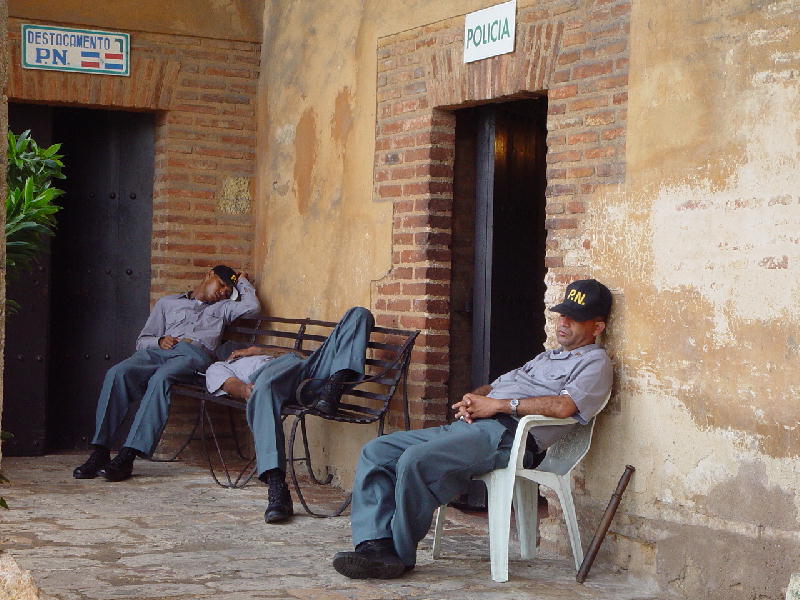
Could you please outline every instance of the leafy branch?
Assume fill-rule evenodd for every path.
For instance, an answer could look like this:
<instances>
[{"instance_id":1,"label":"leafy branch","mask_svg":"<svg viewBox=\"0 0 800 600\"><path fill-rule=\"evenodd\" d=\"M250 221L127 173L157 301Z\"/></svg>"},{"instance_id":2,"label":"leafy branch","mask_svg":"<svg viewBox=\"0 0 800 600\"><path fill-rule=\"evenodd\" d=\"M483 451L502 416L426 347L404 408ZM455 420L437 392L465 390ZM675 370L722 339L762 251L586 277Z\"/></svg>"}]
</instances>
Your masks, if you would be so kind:
<instances>
[{"instance_id":1,"label":"leafy branch","mask_svg":"<svg viewBox=\"0 0 800 600\"><path fill-rule=\"evenodd\" d=\"M6 239L6 266L9 277L29 267L31 263L45 248L45 236L54 236L56 223L54 215L61 207L53 202L65 192L52 186L52 179L65 179L60 144L55 144L45 148L40 147L27 130L17 136L9 129L7 151L8 167L6 177L7 186L5 235ZM9 309L14 310L17 304L9 300Z\"/></svg>"}]
</instances>

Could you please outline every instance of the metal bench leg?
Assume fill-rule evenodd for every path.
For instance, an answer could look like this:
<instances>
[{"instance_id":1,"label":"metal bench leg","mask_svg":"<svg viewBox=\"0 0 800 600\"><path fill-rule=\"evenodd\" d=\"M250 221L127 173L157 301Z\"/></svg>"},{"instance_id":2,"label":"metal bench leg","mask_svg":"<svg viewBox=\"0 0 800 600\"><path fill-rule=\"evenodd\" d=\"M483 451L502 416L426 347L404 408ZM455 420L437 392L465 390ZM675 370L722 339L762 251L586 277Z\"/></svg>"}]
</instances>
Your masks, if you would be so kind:
<instances>
[{"instance_id":1,"label":"metal bench leg","mask_svg":"<svg viewBox=\"0 0 800 600\"><path fill-rule=\"evenodd\" d=\"M222 487L232 489L242 488L251 480L255 473L255 458L252 458L241 470L235 480L232 480L230 470L226 463L215 432L212 420L206 409L206 404L205 400L201 400L201 408L200 435L202 450L208 464L209 470L215 482ZM217 476L210 453L208 449L205 428L207 422L212 437L217 455L220 460L222 468L224 472L227 483L222 483Z\"/></svg>"},{"instance_id":2,"label":"metal bench leg","mask_svg":"<svg viewBox=\"0 0 800 600\"><path fill-rule=\"evenodd\" d=\"M203 411L201 406L198 410L194 425L191 431L186 439L177 451L169 458L162 459L150 457L149 460L152 462L175 462L179 456L188 446L193 441L200 438L194 436L200 426L203 416Z\"/></svg>"},{"instance_id":3,"label":"metal bench leg","mask_svg":"<svg viewBox=\"0 0 800 600\"><path fill-rule=\"evenodd\" d=\"M342 504L332 514L316 513L310 509L302 493L297 476L295 466L295 461L305 461L308 470L311 477L314 482L320 485L328 485L332 480L332 473L324 481L320 481L314 474L311 465L311 460L308 445L304 417L306 415L300 415L295 415L295 419L289 436L287 463L295 493L298 499L307 513L318 518L322 518L335 517L341 515L349 506L352 499L352 494L349 494ZM300 425L302 439L305 456L296 458L294 456L294 443L297 432L298 425Z\"/></svg>"},{"instance_id":4,"label":"metal bench leg","mask_svg":"<svg viewBox=\"0 0 800 600\"><path fill-rule=\"evenodd\" d=\"M249 457L244 455L242 451L236 426L234 416L234 410L232 407L228 407L229 423L232 437L234 441L236 451L239 457L245 460L250 460L254 457Z\"/></svg>"}]
</instances>

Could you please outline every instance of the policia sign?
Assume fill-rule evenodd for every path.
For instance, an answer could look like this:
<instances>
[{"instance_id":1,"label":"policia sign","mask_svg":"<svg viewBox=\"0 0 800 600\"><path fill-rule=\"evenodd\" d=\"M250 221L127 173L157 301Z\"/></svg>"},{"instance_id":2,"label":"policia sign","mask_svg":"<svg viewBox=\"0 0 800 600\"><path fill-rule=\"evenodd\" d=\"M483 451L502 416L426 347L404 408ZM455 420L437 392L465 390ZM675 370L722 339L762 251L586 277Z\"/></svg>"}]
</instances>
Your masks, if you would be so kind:
<instances>
[{"instance_id":1,"label":"policia sign","mask_svg":"<svg viewBox=\"0 0 800 600\"><path fill-rule=\"evenodd\" d=\"M39 69L80 72L124 76L129 76L129 60L130 34L33 25L24 24L22 28L22 67L29 69Z\"/></svg>"},{"instance_id":2,"label":"policia sign","mask_svg":"<svg viewBox=\"0 0 800 600\"><path fill-rule=\"evenodd\" d=\"M464 45L464 63L471 62L514 51L516 0L507 2L468 14L465 18Z\"/></svg>"}]
</instances>

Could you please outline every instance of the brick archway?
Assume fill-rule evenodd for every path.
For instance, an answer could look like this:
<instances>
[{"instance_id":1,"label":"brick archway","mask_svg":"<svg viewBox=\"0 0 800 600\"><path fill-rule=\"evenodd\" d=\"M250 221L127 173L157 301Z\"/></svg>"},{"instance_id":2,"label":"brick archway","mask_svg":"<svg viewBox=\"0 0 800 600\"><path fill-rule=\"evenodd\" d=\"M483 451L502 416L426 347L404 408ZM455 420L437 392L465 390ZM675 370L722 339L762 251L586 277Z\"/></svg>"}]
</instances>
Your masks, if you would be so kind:
<instances>
[{"instance_id":1,"label":"brick archway","mask_svg":"<svg viewBox=\"0 0 800 600\"><path fill-rule=\"evenodd\" d=\"M469 64L462 63L463 16L382 38L378 46L377 120L374 189L376 200L393 202L392 270L376 285L373 307L380 325L421 328L410 374L409 390L415 427L439 424L446 415L448 394L453 174L455 147L455 108L546 93L548 97L548 137L546 209L548 284L560 284L580 277L591 269L588 252L591 242L585 211L588 199L602 186L625 180L625 144L628 72L629 2L594 0L578 4L554 1L518 7L516 52Z\"/></svg>"}]
</instances>

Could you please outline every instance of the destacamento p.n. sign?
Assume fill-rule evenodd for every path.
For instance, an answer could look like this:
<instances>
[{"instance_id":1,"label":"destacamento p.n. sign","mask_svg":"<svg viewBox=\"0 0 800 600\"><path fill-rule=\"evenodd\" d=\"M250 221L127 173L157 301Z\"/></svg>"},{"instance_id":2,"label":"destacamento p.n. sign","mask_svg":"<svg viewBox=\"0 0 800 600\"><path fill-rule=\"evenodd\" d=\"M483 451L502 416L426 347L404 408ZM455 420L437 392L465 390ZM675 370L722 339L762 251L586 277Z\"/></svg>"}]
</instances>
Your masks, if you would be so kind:
<instances>
[{"instance_id":1,"label":"destacamento p.n. sign","mask_svg":"<svg viewBox=\"0 0 800 600\"><path fill-rule=\"evenodd\" d=\"M22 28L22 67L29 69L42 69L125 76L129 76L129 60L130 38L129 34L24 24Z\"/></svg>"},{"instance_id":2,"label":"destacamento p.n. sign","mask_svg":"<svg viewBox=\"0 0 800 600\"><path fill-rule=\"evenodd\" d=\"M507 2L474 12L466 15L465 20L464 43L464 62L466 63L514 51L515 29L516 0Z\"/></svg>"}]
</instances>

